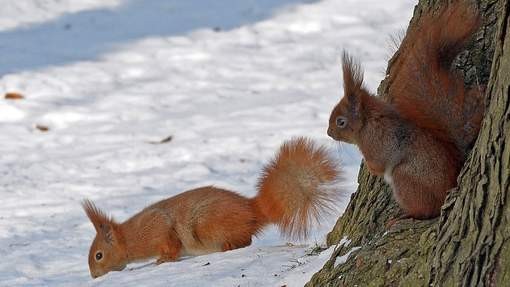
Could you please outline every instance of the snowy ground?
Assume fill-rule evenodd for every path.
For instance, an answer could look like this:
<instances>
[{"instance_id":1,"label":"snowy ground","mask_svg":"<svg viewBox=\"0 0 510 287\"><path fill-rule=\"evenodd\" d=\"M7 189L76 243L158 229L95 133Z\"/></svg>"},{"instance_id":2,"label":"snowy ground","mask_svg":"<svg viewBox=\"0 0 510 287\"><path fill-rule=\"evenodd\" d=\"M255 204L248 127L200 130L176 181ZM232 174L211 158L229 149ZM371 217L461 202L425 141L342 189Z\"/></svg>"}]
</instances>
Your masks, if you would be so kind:
<instances>
[{"instance_id":1,"label":"snowy ground","mask_svg":"<svg viewBox=\"0 0 510 287\"><path fill-rule=\"evenodd\" d=\"M389 37L406 27L415 1L403 0L327 0L319 1L279 0L178 1L152 0L0 0L0 93L19 91L27 98L18 101L0 100L0 286L301 286L323 265L332 249L315 256L306 255L315 244L320 244L349 199L338 202L338 209L307 241L290 243L279 237L276 229L270 228L247 248L191 258L158 266L137 264L122 272L114 272L95 280L90 279L87 262L88 249L95 232L80 206L80 201L88 197L120 220L124 220L148 204L191 188L212 184L253 196L258 172L285 139L300 135L310 136L337 149L348 175L344 187L353 192L360 158L355 148L335 145L325 134L330 110L342 95L339 62L342 49L347 49L360 58L365 66L367 86L373 90L382 78L390 50ZM169 136L174 140L164 144L151 144ZM49 132L38 131L37 125L48 126Z\"/></svg>"}]
</instances>

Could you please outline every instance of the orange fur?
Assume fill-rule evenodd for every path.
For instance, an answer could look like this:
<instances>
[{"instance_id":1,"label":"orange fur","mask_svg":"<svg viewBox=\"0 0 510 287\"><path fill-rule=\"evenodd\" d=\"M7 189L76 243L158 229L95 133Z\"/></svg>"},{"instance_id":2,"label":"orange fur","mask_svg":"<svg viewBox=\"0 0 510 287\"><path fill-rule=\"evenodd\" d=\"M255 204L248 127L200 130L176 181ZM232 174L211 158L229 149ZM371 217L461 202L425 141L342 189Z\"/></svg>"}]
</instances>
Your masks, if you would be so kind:
<instances>
[{"instance_id":1,"label":"orange fur","mask_svg":"<svg viewBox=\"0 0 510 287\"><path fill-rule=\"evenodd\" d=\"M465 87L462 75L452 70L451 66L453 61L479 26L480 18L473 8L465 3L457 2L442 10L436 15L430 13L423 16L414 28L409 31L402 43L400 51L403 56L399 57L394 80L390 86L389 91L392 96L393 104L401 116L431 133L436 137L446 142L452 142L461 156L465 156L478 135L484 110L482 89L479 85L469 89Z\"/></svg>"},{"instance_id":2,"label":"orange fur","mask_svg":"<svg viewBox=\"0 0 510 287\"><path fill-rule=\"evenodd\" d=\"M322 147L318 147L305 138L299 138L291 142L288 142L282 145L278 154L264 169L258 185L259 193L254 200L258 210L269 223L274 223L278 225L282 233L289 237L303 238L307 236L310 225L314 222L318 222L323 211L326 211L334 198L334 190L326 188L323 183L333 183L339 176L336 164L328 155L326 150Z\"/></svg>"},{"instance_id":3,"label":"orange fur","mask_svg":"<svg viewBox=\"0 0 510 287\"><path fill-rule=\"evenodd\" d=\"M437 15L425 14L415 28L409 31L402 45L389 91L394 102L388 103L370 94L363 86L363 78L360 65L345 53L343 59L344 87L344 97L332 111L329 122L328 134L336 140L356 144L362 153L369 171L377 175L382 175L391 186L395 198L408 217L422 219L438 216L447 194L448 190L456 186L456 179L468 150L478 133L483 112L483 107L478 89L466 90L462 77L450 70L450 65L478 25L478 16L468 5L458 2L441 11Z\"/></svg>"},{"instance_id":4,"label":"orange fur","mask_svg":"<svg viewBox=\"0 0 510 287\"><path fill-rule=\"evenodd\" d=\"M277 224L285 236L302 237L307 235L311 223L318 220L323 211L327 210L336 194L335 189L327 186L339 179L339 170L324 148L316 146L312 141L303 138L299 138L283 144L275 158L264 169L258 185L259 194L251 200L234 192L210 186L194 189L150 205L120 225L88 201L84 201L83 206L89 218L96 228L97 234L89 251L89 266L92 277L101 276L112 270L121 270L130 262L152 258L157 258L157 263L173 261L184 255L197 255L240 248L251 244L252 237L260 232L262 228L268 224ZM103 255L99 261L94 258L99 251ZM103 235L103 229L111 233L107 236ZM113 226L113 228L99 228L104 225Z\"/></svg>"}]
</instances>

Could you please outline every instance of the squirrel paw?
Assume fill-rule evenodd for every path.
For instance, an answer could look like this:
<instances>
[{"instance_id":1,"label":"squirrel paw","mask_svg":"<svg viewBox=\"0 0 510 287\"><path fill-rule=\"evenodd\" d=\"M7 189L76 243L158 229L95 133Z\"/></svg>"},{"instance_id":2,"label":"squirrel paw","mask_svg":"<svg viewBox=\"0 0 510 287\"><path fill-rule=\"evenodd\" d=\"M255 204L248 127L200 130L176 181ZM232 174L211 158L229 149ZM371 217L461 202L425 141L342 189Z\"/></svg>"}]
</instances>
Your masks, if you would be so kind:
<instances>
[{"instance_id":1,"label":"squirrel paw","mask_svg":"<svg viewBox=\"0 0 510 287\"><path fill-rule=\"evenodd\" d=\"M374 174L375 175L383 175L385 171L385 167L381 165L378 165L373 162L366 160L365 161L366 165L370 173Z\"/></svg>"},{"instance_id":2,"label":"squirrel paw","mask_svg":"<svg viewBox=\"0 0 510 287\"><path fill-rule=\"evenodd\" d=\"M390 229L395 225L401 221L404 220L408 219L412 219L413 217L410 215L406 213L405 214L401 214L401 215L388 220L385 225L386 227L386 229Z\"/></svg>"},{"instance_id":3,"label":"squirrel paw","mask_svg":"<svg viewBox=\"0 0 510 287\"><path fill-rule=\"evenodd\" d=\"M157 265L159 265L166 262L171 262L176 261L177 258L175 256L163 255L161 257L157 259L156 264Z\"/></svg>"},{"instance_id":4,"label":"squirrel paw","mask_svg":"<svg viewBox=\"0 0 510 287\"><path fill-rule=\"evenodd\" d=\"M178 259L180 251L180 249L174 248L169 248L165 247L160 254L160 257L157 259L156 264L157 265L167 262L170 262L175 261Z\"/></svg>"},{"instance_id":5,"label":"squirrel paw","mask_svg":"<svg viewBox=\"0 0 510 287\"><path fill-rule=\"evenodd\" d=\"M251 245L251 237L242 242L235 244L234 244L230 242L226 242L222 244L222 251L227 251L236 249L245 247Z\"/></svg>"}]
</instances>

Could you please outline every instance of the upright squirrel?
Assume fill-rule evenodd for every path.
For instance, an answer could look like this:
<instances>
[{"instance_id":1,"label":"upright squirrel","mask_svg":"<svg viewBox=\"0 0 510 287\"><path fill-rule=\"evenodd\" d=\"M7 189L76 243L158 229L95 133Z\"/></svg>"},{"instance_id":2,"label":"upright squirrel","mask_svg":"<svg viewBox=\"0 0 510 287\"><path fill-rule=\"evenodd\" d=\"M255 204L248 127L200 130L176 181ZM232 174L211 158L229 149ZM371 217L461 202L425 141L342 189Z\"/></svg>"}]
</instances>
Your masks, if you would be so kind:
<instances>
[{"instance_id":1,"label":"upright squirrel","mask_svg":"<svg viewBox=\"0 0 510 287\"><path fill-rule=\"evenodd\" d=\"M83 201L83 208L94 226L97 234L90 248L88 261L91 275L94 279L114 270L119 272L130 262L153 258L157 258L157 263L173 261L184 255L197 255L240 248L251 244L252 236L258 234L265 225L276 224L284 236L301 238L306 237L312 223L318 220L324 211L328 209L340 190L333 185L341 176L340 170L334 159L330 157L326 149L305 138L297 138L283 144L275 158L265 166L257 184L258 194L253 198L247 198L234 192L210 186L190 190L150 205L137 214L122 223L118 223L88 200Z\"/></svg>"},{"instance_id":2,"label":"upright squirrel","mask_svg":"<svg viewBox=\"0 0 510 287\"><path fill-rule=\"evenodd\" d=\"M466 88L462 76L451 69L452 61L462 50L466 42L479 26L479 17L475 10L466 4L458 1L446 8L423 15L415 27L409 30L401 45L400 54L392 67L393 75L389 90L392 102L387 102L370 94L363 85L362 67L344 52L343 62L344 96L331 113L329 121L328 135L334 139L357 145L363 155L366 165L371 173L384 176L385 181L392 187L394 197L405 213L402 218L409 217L419 219L438 217L448 191L456 185L456 179L467 154L478 134L484 110L483 96L480 87Z\"/></svg>"}]
</instances>

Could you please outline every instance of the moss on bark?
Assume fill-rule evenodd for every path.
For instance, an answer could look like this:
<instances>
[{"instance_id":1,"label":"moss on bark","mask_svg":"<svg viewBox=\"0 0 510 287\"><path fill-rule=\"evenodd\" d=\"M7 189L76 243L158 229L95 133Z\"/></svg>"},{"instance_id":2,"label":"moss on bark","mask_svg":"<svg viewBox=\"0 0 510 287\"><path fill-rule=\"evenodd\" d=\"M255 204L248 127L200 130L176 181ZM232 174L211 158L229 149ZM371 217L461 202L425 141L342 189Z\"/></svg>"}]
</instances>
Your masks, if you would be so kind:
<instances>
[{"instance_id":1,"label":"moss on bark","mask_svg":"<svg viewBox=\"0 0 510 287\"><path fill-rule=\"evenodd\" d=\"M507 199L509 195L510 155L510 101L509 97L510 77L510 32L508 26L510 11L510 1L504 1L498 23L499 28L495 40L495 52L490 81L487 92L490 96L488 109L475 147L459 178L459 186L450 197L452 204L444 210L438 223L438 240L433 254L432 277L431 283L435 285L444 284L458 286L509 286L510 258L509 250L510 238L510 203Z\"/></svg>"}]
</instances>

